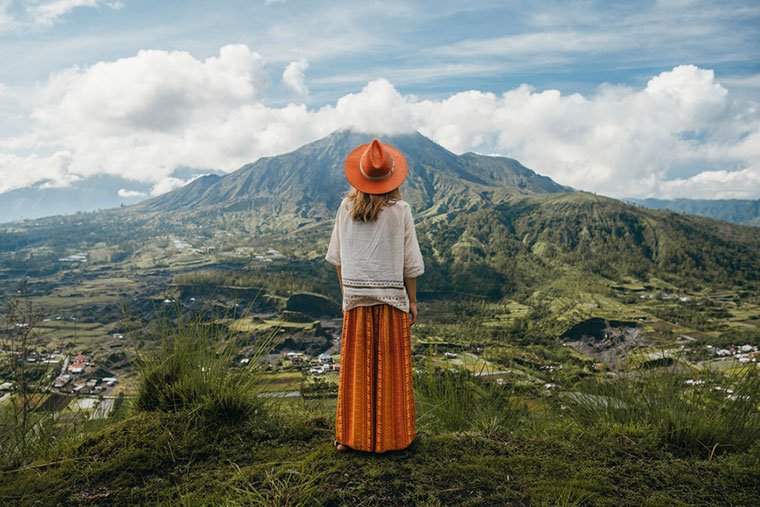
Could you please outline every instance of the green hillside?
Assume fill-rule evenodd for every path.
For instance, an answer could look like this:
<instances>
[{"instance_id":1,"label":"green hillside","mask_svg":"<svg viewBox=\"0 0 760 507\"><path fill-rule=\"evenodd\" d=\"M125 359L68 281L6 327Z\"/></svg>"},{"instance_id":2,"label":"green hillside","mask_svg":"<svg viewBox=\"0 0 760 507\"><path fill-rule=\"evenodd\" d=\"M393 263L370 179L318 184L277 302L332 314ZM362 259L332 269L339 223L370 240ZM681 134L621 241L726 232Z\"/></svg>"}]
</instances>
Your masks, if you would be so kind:
<instances>
[{"instance_id":1,"label":"green hillside","mask_svg":"<svg viewBox=\"0 0 760 507\"><path fill-rule=\"evenodd\" d=\"M598 275L614 281L629 276L644 280L654 276L693 288L706 284L720 286L755 286L760 280L760 258L756 254L760 246L760 237L754 228L738 226L699 217L639 208L616 200L583 192L528 196L510 196L502 201L465 213L440 216L423 213L420 229L428 256L442 266L482 265L504 275L514 289L518 286L533 285L537 277L553 278L568 270Z\"/></svg>"}]
</instances>

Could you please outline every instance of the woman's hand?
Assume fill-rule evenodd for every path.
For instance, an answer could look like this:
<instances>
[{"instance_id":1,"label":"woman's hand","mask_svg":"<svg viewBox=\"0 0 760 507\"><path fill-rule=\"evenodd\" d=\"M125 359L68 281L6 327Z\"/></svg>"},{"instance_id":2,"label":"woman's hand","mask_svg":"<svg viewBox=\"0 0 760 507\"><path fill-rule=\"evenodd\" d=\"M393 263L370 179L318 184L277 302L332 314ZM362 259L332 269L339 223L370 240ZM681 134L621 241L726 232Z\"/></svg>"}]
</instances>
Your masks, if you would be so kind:
<instances>
[{"instance_id":1,"label":"woman's hand","mask_svg":"<svg viewBox=\"0 0 760 507\"><path fill-rule=\"evenodd\" d=\"M409 312L411 315L410 326L414 324L416 322L418 313L417 306L416 302L409 304Z\"/></svg>"}]
</instances>

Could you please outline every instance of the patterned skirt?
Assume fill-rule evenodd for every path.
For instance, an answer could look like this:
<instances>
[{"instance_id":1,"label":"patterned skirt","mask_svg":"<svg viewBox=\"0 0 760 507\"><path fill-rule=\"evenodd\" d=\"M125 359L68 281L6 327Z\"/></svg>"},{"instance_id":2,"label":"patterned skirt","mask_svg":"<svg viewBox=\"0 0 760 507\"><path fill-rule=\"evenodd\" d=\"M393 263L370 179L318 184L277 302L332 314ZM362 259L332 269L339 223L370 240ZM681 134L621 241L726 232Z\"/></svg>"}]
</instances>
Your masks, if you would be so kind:
<instances>
[{"instance_id":1,"label":"patterned skirt","mask_svg":"<svg viewBox=\"0 0 760 507\"><path fill-rule=\"evenodd\" d=\"M336 440L353 449L378 453L406 448L415 439L415 404L412 379L411 336L408 314L386 303L369 306L358 306L344 312L340 357L340 371L336 412Z\"/></svg>"}]
</instances>

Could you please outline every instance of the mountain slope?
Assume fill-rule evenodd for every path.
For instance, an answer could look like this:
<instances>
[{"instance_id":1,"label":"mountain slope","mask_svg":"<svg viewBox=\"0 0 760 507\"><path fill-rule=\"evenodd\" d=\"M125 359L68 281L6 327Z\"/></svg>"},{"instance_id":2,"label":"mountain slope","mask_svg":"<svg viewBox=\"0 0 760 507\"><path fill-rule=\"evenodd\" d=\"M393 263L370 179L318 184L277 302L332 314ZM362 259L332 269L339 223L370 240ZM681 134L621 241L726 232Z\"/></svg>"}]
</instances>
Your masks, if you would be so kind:
<instances>
[{"instance_id":1,"label":"mountain slope","mask_svg":"<svg viewBox=\"0 0 760 507\"><path fill-rule=\"evenodd\" d=\"M515 195L498 203L467 213L449 215L449 220L423 221L418 228L427 246L426 256L447 271L464 271L466 266L481 266L491 270L479 280L480 286L495 296L534 286L571 272L594 274L617 281L628 275L642 280L654 275L683 287L697 287L703 283L714 285L756 285L760 280L760 260L756 254L760 247L760 239L755 228L735 225L706 218L632 206L617 200L584 192L555 194ZM444 288L448 275L439 280L439 287Z\"/></svg>"},{"instance_id":2,"label":"mountain slope","mask_svg":"<svg viewBox=\"0 0 760 507\"><path fill-rule=\"evenodd\" d=\"M403 151L410 161L410 174L401 191L416 212L421 244L430 268L426 284L435 290L474 288L475 292L497 296L533 287L569 273L587 273L615 280L629 275L643 280L652 275L683 285L702 283L729 285L759 283L760 261L754 252L760 251L760 238L754 229L700 217L646 208L565 187L522 166L517 160L468 153L457 156L418 133L383 138ZM372 135L343 130L283 155L261 159L221 178L203 180L132 207L136 210L154 212L158 220L207 226L207 230L230 229L239 236L267 236L300 245L297 254L316 258L322 255L316 246L326 242L335 208L348 186L343 175L342 160L352 147L370 140Z\"/></svg>"},{"instance_id":3,"label":"mountain slope","mask_svg":"<svg viewBox=\"0 0 760 507\"><path fill-rule=\"evenodd\" d=\"M306 145L292 152L274 157L265 157L209 184L200 196L197 188L187 186L141 204L136 208L154 211L187 211L189 202L197 210L202 208L235 211L255 210L260 213L289 214L302 217L331 216L348 186L343 173L343 160L352 147L372 139L373 135L347 130L339 130L327 137ZM417 209L436 207L443 209L459 209L473 207L509 192L527 193L548 192L559 192L571 190L531 171L514 160L500 157L487 157L470 153L458 156L420 134L416 133L393 136L380 136L382 140L399 148L409 158L410 174L401 189L405 199Z\"/></svg>"}]
</instances>

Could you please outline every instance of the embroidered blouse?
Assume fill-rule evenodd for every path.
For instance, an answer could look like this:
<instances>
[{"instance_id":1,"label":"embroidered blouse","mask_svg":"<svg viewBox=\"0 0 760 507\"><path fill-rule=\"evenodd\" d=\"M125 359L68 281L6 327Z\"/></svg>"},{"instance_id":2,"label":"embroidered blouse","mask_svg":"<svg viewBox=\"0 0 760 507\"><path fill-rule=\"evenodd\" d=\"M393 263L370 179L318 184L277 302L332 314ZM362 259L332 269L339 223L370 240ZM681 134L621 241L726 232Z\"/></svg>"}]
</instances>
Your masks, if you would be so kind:
<instances>
[{"instance_id":1,"label":"embroidered blouse","mask_svg":"<svg viewBox=\"0 0 760 507\"><path fill-rule=\"evenodd\" d=\"M386 303L408 313L409 301L403 278L415 278L424 273L424 263L420 250L410 206L406 201L400 200L382 209L375 222L364 222L352 219L348 201L345 197L339 206L325 259L336 266L340 265L343 283L343 296L342 307L344 312L354 307Z\"/></svg>"}]
</instances>

